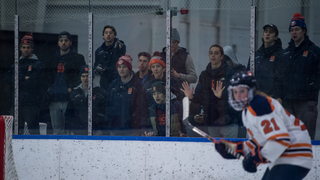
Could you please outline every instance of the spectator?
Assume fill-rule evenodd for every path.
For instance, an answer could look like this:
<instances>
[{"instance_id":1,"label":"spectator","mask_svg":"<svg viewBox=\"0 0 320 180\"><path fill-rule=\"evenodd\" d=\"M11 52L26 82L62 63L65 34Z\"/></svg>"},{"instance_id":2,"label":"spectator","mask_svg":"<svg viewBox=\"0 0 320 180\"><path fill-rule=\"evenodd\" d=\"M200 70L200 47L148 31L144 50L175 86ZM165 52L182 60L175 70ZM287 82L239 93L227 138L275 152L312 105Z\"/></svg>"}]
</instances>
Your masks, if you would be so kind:
<instances>
[{"instance_id":1,"label":"spectator","mask_svg":"<svg viewBox=\"0 0 320 180\"><path fill-rule=\"evenodd\" d=\"M30 134L39 134L39 119L40 105L43 91L42 76L44 66L42 62L38 60L37 55L33 54L34 46L33 38L31 34L27 33L20 41L20 47L21 55L19 59L19 103L19 108L18 133L20 134L24 134L24 126L26 121L27 123ZM13 92L14 90L14 74L15 68L13 64L7 74L6 72L5 78L6 82L10 85Z\"/></svg>"},{"instance_id":2,"label":"spectator","mask_svg":"<svg viewBox=\"0 0 320 180\"><path fill-rule=\"evenodd\" d=\"M126 51L126 47L123 41L122 41L117 38L116 39L117 33L116 29L112 26L106 25L103 29L102 33L104 41L100 47L95 51L95 58L94 69L96 74L100 74L100 86L107 91L109 85L112 81L118 77L118 74L115 68L116 63L121 56L125 55Z\"/></svg>"},{"instance_id":3,"label":"spectator","mask_svg":"<svg viewBox=\"0 0 320 180\"><path fill-rule=\"evenodd\" d=\"M75 88L71 93L67 106L65 117L66 131L67 129L68 134L77 135L88 135L88 90L89 78L88 65L86 65L81 67L80 74L81 84ZM105 106L106 91L99 87L94 87L92 90L92 135L105 135L106 123L104 119L105 111L106 111Z\"/></svg>"},{"instance_id":4,"label":"spectator","mask_svg":"<svg viewBox=\"0 0 320 180\"><path fill-rule=\"evenodd\" d=\"M235 71L228 67L227 63L223 63L224 54L222 46L216 45L212 45L209 49L209 56L210 62L207 66L206 70L202 71L200 75L199 80L194 93L194 88L190 89L189 83L185 82L182 84L184 89L181 89L188 98L193 102L201 104L203 108L203 116L205 124L208 128L209 134L214 137L221 137L236 138L238 135L238 122L234 122L237 118L230 117L232 113L229 114L231 108L228 104L227 89L229 80Z\"/></svg>"},{"instance_id":5,"label":"spectator","mask_svg":"<svg viewBox=\"0 0 320 180\"><path fill-rule=\"evenodd\" d=\"M179 46L180 41L180 37L179 33L176 28L172 28L171 43L171 59L170 63L171 71L171 76L176 78L180 80L180 82L184 82L186 81L189 83L196 83L197 79L197 77L192 57L191 56L186 50L186 48L180 47ZM161 55L163 58L165 62L166 60L166 48L163 48Z\"/></svg>"},{"instance_id":6,"label":"spectator","mask_svg":"<svg viewBox=\"0 0 320 180\"><path fill-rule=\"evenodd\" d=\"M240 63L239 63L235 54L232 47L230 46L225 46L224 48L223 46L224 53L224 57L223 61L228 64L229 67L231 68L236 72L246 71L246 67ZM230 117L234 118L234 119L230 121L237 122L238 122L238 138L245 138L246 136L247 131L245 127L243 125L241 118L241 112L236 111L232 108L230 108L228 114L229 112Z\"/></svg>"},{"instance_id":7,"label":"spectator","mask_svg":"<svg viewBox=\"0 0 320 180\"><path fill-rule=\"evenodd\" d=\"M150 108L155 102L152 95L152 84L157 81L161 81L166 82L165 65L165 64L161 57L159 52L157 50L153 55L149 63L149 68L152 72L152 76L150 80L145 83L142 87L141 98L140 102L142 107L141 108L142 122L150 122L149 119L149 113L148 108ZM184 96L183 92L180 91L181 87L182 88L181 84L179 80L171 76L170 81L170 89L172 94L171 99L172 99L176 98L176 100L181 102ZM148 127L149 128L151 128L150 123Z\"/></svg>"},{"instance_id":8,"label":"spectator","mask_svg":"<svg viewBox=\"0 0 320 180\"><path fill-rule=\"evenodd\" d=\"M279 32L277 27L273 24L266 24L263 28L264 31L262 41L263 42L261 46L255 53L255 62L254 60L255 68L255 76L258 82L257 86L258 90L262 91L268 95L269 96L273 96L273 82L275 74L275 63L280 60L280 57L283 49L282 48L282 44L281 40L278 36ZM247 70L250 70L250 59L248 62Z\"/></svg>"},{"instance_id":9,"label":"spectator","mask_svg":"<svg viewBox=\"0 0 320 180\"><path fill-rule=\"evenodd\" d=\"M246 68L246 67L240 63L239 63L237 58L231 46L225 46L223 47L224 53L224 57L223 61L227 63L229 67L231 67L235 72L239 72L247 69Z\"/></svg>"},{"instance_id":10,"label":"spectator","mask_svg":"<svg viewBox=\"0 0 320 180\"><path fill-rule=\"evenodd\" d=\"M77 53L71 48L72 44L71 36L69 32L64 31L59 34L58 39L58 45L60 49L57 51L55 55L48 59L46 63L46 71L45 69L46 77L46 87L51 98L49 106L52 126L54 134L64 134L65 128L65 113L67 105L70 95L71 91L80 84L79 73L82 66L86 64L83 55Z\"/></svg>"},{"instance_id":11,"label":"spectator","mask_svg":"<svg viewBox=\"0 0 320 180\"><path fill-rule=\"evenodd\" d=\"M152 95L155 102L149 109L149 114L151 122L153 129L153 131L146 133L145 132L145 136L165 136L166 134L166 95L165 82L161 81L157 81L152 84ZM185 135L182 131L181 121L182 119L180 112L182 111L182 106L181 101L173 100L172 100L170 105L171 111L171 119L170 128L171 130L170 135L173 136L185 136Z\"/></svg>"},{"instance_id":12,"label":"spectator","mask_svg":"<svg viewBox=\"0 0 320 180\"><path fill-rule=\"evenodd\" d=\"M146 127L146 124L140 122L140 106L138 103L138 96L141 89L141 84L137 76L133 73L132 68L132 59L130 55L126 54L126 55L120 57L116 64L116 68L118 72L119 76L117 79L113 80L109 86L107 95L106 106L106 114L105 118L108 124L108 128L110 135L117 136L135 136L142 135L140 129Z\"/></svg>"},{"instance_id":13,"label":"spectator","mask_svg":"<svg viewBox=\"0 0 320 180\"><path fill-rule=\"evenodd\" d=\"M291 36L291 40L288 47L283 52L281 59L280 65L277 66L280 76L276 76L274 97L292 114L303 121L309 132L311 139L315 138L317 116L318 112L317 107L320 82L320 70L319 68L320 48L315 45L309 38L307 34L307 28L304 17L300 13L295 13L289 25L289 31Z\"/></svg>"},{"instance_id":14,"label":"spectator","mask_svg":"<svg viewBox=\"0 0 320 180\"><path fill-rule=\"evenodd\" d=\"M140 52L138 55L138 63L139 71L135 74L138 76L139 80L142 84L143 85L146 81L150 80L152 73L152 71L148 69L148 65L151 58L151 55L149 53L145 52Z\"/></svg>"}]
</instances>

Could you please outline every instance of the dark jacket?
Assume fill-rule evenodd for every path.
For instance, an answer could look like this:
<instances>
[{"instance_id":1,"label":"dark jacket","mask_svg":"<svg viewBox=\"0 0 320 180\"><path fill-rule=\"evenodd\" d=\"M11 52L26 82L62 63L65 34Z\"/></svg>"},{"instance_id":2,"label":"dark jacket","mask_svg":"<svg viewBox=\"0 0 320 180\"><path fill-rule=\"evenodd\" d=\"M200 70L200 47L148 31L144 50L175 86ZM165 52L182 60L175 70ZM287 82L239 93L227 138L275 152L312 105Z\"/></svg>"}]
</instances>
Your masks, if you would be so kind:
<instances>
[{"instance_id":1,"label":"dark jacket","mask_svg":"<svg viewBox=\"0 0 320 180\"><path fill-rule=\"evenodd\" d=\"M139 81L142 85L146 82L150 80L152 76L152 71L148 69L148 73L142 78L139 77L139 71L134 74L138 77Z\"/></svg>"},{"instance_id":2,"label":"dark jacket","mask_svg":"<svg viewBox=\"0 0 320 180\"><path fill-rule=\"evenodd\" d=\"M65 54L66 55L61 56L59 51L46 62L46 66L45 70L46 76L45 88L48 89L50 88L49 93L51 97L51 101L68 101L70 94L68 91L68 88L74 89L76 87L80 84L79 72L81 67L86 64L83 55L77 53L71 49L70 49L69 53Z\"/></svg>"},{"instance_id":3,"label":"dark jacket","mask_svg":"<svg viewBox=\"0 0 320 180\"><path fill-rule=\"evenodd\" d=\"M294 42L291 38L291 40L288 47L284 50L282 54L281 61L277 66L279 75L275 78L275 98L280 98L283 100L287 99L304 100L309 100L318 101L318 94L320 86L320 48L316 46L313 42L309 40L309 36L305 35L305 40L296 48Z\"/></svg>"},{"instance_id":4,"label":"dark jacket","mask_svg":"<svg viewBox=\"0 0 320 180\"><path fill-rule=\"evenodd\" d=\"M187 52L185 48L181 47L179 47L179 48L171 57L170 65L170 69L174 69L176 72L180 74L180 78L177 80L180 80L181 83L186 81L189 83L196 83L197 79L197 77L194 65L193 60L189 53ZM161 55L165 63L166 61L166 48L163 48L163 49L160 55Z\"/></svg>"},{"instance_id":5,"label":"dark jacket","mask_svg":"<svg viewBox=\"0 0 320 180\"><path fill-rule=\"evenodd\" d=\"M140 105L138 101L139 97L139 93L141 90L141 84L136 76L132 72L132 79L128 82L124 84L119 76L117 79L113 80L108 89L106 104L106 114L105 118L108 124L108 129L113 130L139 129L146 127L146 122L142 122L140 116Z\"/></svg>"},{"instance_id":6,"label":"dark jacket","mask_svg":"<svg viewBox=\"0 0 320 180\"><path fill-rule=\"evenodd\" d=\"M179 47L179 49L174 54L171 59L170 63L170 67L171 69L174 68L178 73L187 74L187 72L185 66L187 57L189 54L186 50L186 48ZM164 60L165 63L166 61L166 48L163 48L163 49L160 55L161 55Z\"/></svg>"},{"instance_id":7,"label":"dark jacket","mask_svg":"<svg viewBox=\"0 0 320 180\"><path fill-rule=\"evenodd\" d=\"M264 47L264 43L255 53L255 76L257 80L257 89L262 91L269 95L269 96L273 96L273 82L276 74L275 69L277 62L277 61L281 60L280 57L283 49L282 48L282 43L280 38L278 38L275 42L275 44L267 48ZM247 70L250 70L250 60L249 60L247 68Z\"/></svg>"},{"instance_id":8,"label":"dark jacket","mask_svg":"<svg viewBox=\"0 0 320 180\"><path fill-rule=\"evenodd\" d=\"M149 108L154 104L156 103L153 98L152 93L152 84L157 81L163 81L165 82L166 76L166 74L165 73L163 77L161 80L159 79L154 79L154 76L142 86L142 88L139 102L141 105L141 111L142 121L144 122L148 122L148 128L152 128L151 127L149 116L149 113L148 108ZM178 101L182 101L184 94L180 89L182 88L182 86L181 82L177 79L173 77L171 77L170 82L171 89L171 93L177 97L175 97ZM171 99L174 99L172 96Z\"/></svg>"},{"instance_id":9,"label":"dark jacket","mask_svg":"<svg viewBox=\"0 0 320 180\"><path fill-rule=\"evenodd\" d=\"M116 63L121 56L125 55L126 51L126 47L123 41L119 40L120 39L115 38L113 44L109 46L106 46L104 41L102 44L95 52L95 56L94 69L97 74L100 72L96 70L99 65L102 69L105 69L105 71L101 73L100 80L100 85L103 89L107 90L109 85L112 81L118 77L118 73L116 69ZM121 50L119 47L119 43L122 45Z\"/></svg>"},{"instance_id":10,"label":"dark jacket","mask_svg":"<svg viewBox=\"0 0 320 180\"><path fill-rule=\"evenodd\" d=\"M166 119L166 103L160 104L155 103L150 107L149 108L149 114L151 123L156 136L165 136L166 134L166 123L165 125ZM182 124L181 126L182 119L181 115L183 110L182 109L182 105L181 101L173 100L172 100L170 105L171 113L170 111L171 115L170 121L171 119L170 127L171 131L170 132L170 136L181 136L179 135L183 132L182 129Z\"/></svg>"},{"instance_id":11,"label":"dark jacket","mask_svg":"<svg viewBox=\"0 0 320 180\"><path fill-rule=\"evenodd\" d=\"M229 81L235 71L226 65L228 64L222 62L221 66L216 69L211 69L211 63L208 64L206 70L202 71L200 75L199 80L194 93L194 97L191 100L192 102L197 103L202 105L204 115L205 125L211 125L217 126L226 125L234 123L236 124L238 123L236 118L230 117L233 111L232 110L228 103L227 89L229 84ZM217 98L212 91L211 88L216 85L217 81L222 81L225 88L223 94L221 98Z\"/></svg>"},{"instance_id":12,"label":"dark jacket","mask_svg":"<svg viewBox=\"0 0 320 180\"><path fill-rule=\"evenodd\" d=\"M81 84L72 91L70 96L65 114L65 124L66 130L70 131L77 135L88 135L88 96L85 94ZM105 114L105 105L106 91L99 87L94 87L92 90L92 127L93 133L98 130L106 130L107 126L104 118Z\"/></svg>"},{"instance_id":13,"label":"dark jacket","mask_svg":"<svg viewBox=\"0 0 320 180\"><path fill-rule=\"evenodd\" d=\"M38 60L37 56L33 54L32 57L28 58L20 58L19 61L19 105L22 106L40 106L41 99L44 91L43 82L43 72L44 66L42 62ZM5 80L11 88L11 92L14 92L14 72L15 68L13 64L9 70L6 74L5 76ZM29 76L29 78L25 79L26 76ZM14 93L11 94L14 95Z\"/></svg>"}]
</instances>

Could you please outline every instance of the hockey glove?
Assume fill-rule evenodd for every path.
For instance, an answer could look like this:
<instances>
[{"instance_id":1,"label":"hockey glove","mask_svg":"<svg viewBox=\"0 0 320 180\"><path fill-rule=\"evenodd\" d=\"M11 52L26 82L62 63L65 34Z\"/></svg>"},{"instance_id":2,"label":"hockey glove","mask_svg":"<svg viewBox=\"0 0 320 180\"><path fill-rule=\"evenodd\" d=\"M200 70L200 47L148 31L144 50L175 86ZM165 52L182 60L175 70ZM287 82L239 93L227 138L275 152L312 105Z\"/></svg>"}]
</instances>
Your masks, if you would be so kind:
<instances>
[{"instance_id":1,"label":"hockey glove","mask_svg":"<svg viewBox=\"0 0 320 180\"><path fill-rule=\"evenodd\" d=\"M252 172L253 173L257 171L257 166L261 163L266 163L268 162L267 159L263 158L260 152L262 148L263 147L259 146L255 148L250 152L250 153L246 155L242 163L243 164L243 168L248 172Z\"/></svg>"},{"instance_id":2,"label":"hockey glove","mask_svg":"<svg viewBox=\"0 0 320 180\"><path fill-rule=\"evenodd\" d=\"M223 158L228 159L236 159L240 157L241 155L244 156L243 147L243 142L233 142L222 139L216 143L215 144L215 148Z\"/></svg>"}]
</instances>

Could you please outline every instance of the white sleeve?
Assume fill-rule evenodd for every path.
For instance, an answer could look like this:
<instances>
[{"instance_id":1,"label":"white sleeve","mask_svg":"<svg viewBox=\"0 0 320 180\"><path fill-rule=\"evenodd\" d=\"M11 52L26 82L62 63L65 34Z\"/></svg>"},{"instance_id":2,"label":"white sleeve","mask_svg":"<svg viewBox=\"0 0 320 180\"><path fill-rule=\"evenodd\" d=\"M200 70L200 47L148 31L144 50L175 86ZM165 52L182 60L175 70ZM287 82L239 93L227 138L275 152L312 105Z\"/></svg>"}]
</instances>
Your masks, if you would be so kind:
<instances>
[{"instance_id":1,"label":"white sleeve","mask_svg":"<svg viewBox=\"0 0 320 180\"><path fill-rule=\"evenodd\" d=\"M273 162L279 158L280 156L288 147L281 144L273 140L268 140L265 145L261 150L261 155L268 160L268 161Z\"/></svg>"}]
</instances>

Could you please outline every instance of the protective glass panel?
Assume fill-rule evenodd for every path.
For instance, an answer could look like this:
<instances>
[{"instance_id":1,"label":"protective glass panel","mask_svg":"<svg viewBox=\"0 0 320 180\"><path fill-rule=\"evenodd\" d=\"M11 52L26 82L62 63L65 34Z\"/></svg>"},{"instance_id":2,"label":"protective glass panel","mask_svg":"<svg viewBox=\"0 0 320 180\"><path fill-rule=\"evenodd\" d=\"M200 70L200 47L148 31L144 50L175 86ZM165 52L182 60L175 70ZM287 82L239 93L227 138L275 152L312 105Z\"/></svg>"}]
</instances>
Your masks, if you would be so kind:
<instances>
[{"instance_id":1,"label":"protective glass panel","mask_svg":"<svg viewBox=\"0 0 320 180\"><path fill-rule=\"evenodd\" d=\"M179 32L180 38L179 47L174 58L172 64L180 62L180 73L189 78L182 81L187 81L190 87L184 86L185 94L191 99L189 117L189 123L213 137L219 137L232 138L245 137L246 131L241 122L241 113L233 110L228 103L228 94L227 89L230 78L235 70L246 69L245 64L247 63L250 53L250 5L244 1L238 2L238 6L228 1L207 1L199 3L193 1L182 3L175 0L171 5L180 11L172 19L172 28ZM193 131L182 123L182 127L184 131L190 137L202 137ZM174 32L172 35L172 42L177 41L177 37ZM184 9L190 9L188 13L183 15ZM187 89L194 89L191 96ZM190 76L195 70L196 78ZM225 56L222 53L224 50Z\"/></svg>"},{"instance_id":2,"label":"protective glass panel","mask_svg":"<svg viewBox=\"0 0 320 180\"><path fill-rule=\"evenodd\" d=\"M155 108L156 104L153 95L152 87L154 82L160 80L165 82L164 63L164 59L160 58L160 53L165 44L166 26L165 15L156 15L157 10L164 6L161 1L131 1L129 4L125 1L115 1L111 2L99 1L92 1L92 10L94 18L94 34L93 39L94 61L93 70L95 77L94 81L93 96L97 99L93 99L93 135L130 136L165 136L165 100L165 96L161 96L161 115L155 116ZM99 105L97 100L99 91L104 94L100 98L105 97L103 106ZM152 73L149 66L154 66L156 73ZM166 86L161 85L161 93ZM153 55L155 51L159 51L154 56Z\"/></svg>"},{"instance_id":3,"label":"protective glass panel","mask_svg":"<svg viewBox=\"0 0 320 180\"><path fill-rule=\"evenodd\" d=\"M71 2L43 1L18 1L17 13L19 16L19 72L18 76L19 80L18 86L19 90L18 134L26 135L51 134L58 135L73 134L68 131L69 122L73 122L76 126L78 134L88 135L88 128L79 130L83 121L87 124L87 91L84 87L80 87L80 83L82 79L80 72L86 73L82 66L86 65L86 61L88 54L88 39L87 12L88 10L87 1L77 1L77 5ZM79 102L74 99L77 95L82 97ZM86 84L88 81L88 77L84 77ZM70 18L74 14L77 18ZM81 89L82 93L77 93Z\"/></svg>"}]
</instances>

